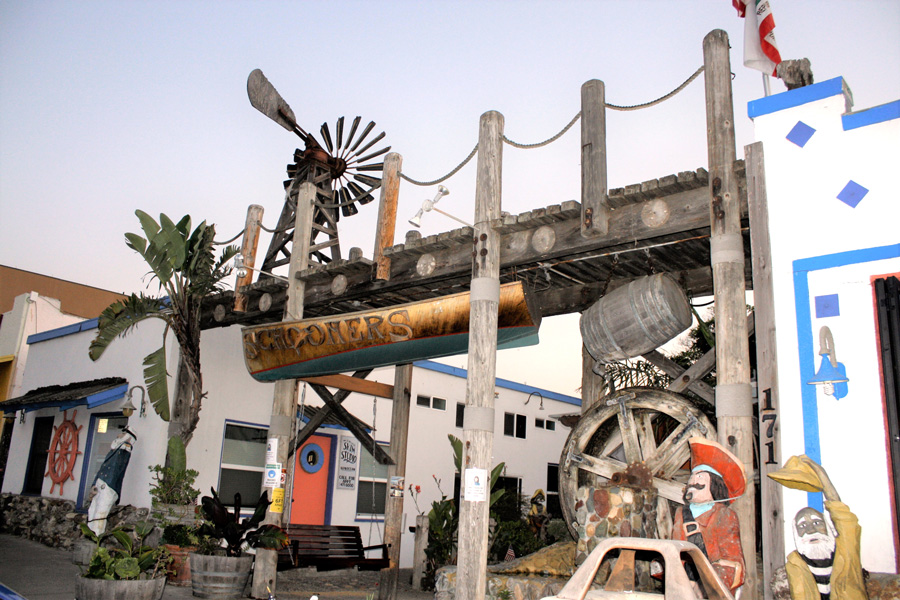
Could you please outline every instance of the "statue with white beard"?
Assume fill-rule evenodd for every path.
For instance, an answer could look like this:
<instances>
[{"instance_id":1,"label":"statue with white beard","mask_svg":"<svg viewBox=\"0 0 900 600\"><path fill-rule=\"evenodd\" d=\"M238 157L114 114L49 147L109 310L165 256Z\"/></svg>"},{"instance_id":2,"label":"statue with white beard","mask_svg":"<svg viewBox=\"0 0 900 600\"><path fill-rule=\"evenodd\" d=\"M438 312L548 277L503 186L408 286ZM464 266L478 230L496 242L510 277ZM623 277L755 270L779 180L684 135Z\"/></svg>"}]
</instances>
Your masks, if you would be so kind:
<instances>
[{"instance_id":1,"label":"statue with white beard","mask_svg":"<svg viewBox=\"0 0 900 600\"><path fill-rule=\"evenodd\" d=\"M807 507L798 511L793 521L793 530L796 549L787 556L786 568L792 600L866 600L867 596L860 559L860 544L861 530L857 518L840 499L839 495L824 469L805 455L791 457L782 469L769 474L771 478L787 487L809 491L820 491L824 494L827 517L815 509Z\"/></svg>"}]
</instances>

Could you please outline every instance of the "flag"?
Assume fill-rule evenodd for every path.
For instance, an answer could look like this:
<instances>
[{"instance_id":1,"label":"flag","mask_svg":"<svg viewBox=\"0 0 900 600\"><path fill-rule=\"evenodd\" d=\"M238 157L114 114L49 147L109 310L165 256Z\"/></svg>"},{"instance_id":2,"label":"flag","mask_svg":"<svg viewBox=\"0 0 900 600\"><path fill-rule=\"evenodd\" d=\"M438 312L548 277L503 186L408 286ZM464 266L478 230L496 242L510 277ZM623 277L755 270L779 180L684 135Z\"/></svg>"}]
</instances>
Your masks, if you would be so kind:
<instances>
[{"instance_id":1,"label":"flag","mask_svg":"<svg viewBox=\"0 0 900 600\"><path fill-rule=\"evenodd\" d=\"M510 545L505 556L504 561L507 562L514 560L516 557L515 553L511 545Z\"/></svg>"},{"instance_id":2,"label":"flag","mask_svg":"<svg viewBox=\"0 0 900 600\"><path fill-rule=\"evenodd\" d=\"M732 0L733 5L737 11L739 16L745 19L744 36L744 57L743 62L746 67L756 69L773 76L777 76L776 67L782 61L776 42L774 34L775 23L770 2L769 0Z\"/></svg>"}]
</instances>

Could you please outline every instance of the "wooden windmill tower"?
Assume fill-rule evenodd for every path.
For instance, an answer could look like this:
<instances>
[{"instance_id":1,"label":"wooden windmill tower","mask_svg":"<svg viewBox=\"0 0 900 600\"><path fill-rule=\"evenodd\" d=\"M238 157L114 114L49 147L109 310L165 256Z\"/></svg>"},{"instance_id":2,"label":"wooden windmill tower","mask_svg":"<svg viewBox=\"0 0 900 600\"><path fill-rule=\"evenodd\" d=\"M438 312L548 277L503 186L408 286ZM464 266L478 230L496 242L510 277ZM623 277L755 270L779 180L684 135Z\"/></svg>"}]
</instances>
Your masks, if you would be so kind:
<instances>
[{"instance_id":1,"label":"wooden windmill tower","mask_svg":"<svg viewBox=\"0 0 900 600\"><path fill-rule=\"evenodd\" d=\"M372 192L381 186L382 180L378 177L383 169L383 162L369 162L389 152L390 146L368 153L371 148L385 137L384 131L366 141L375 126L374 120L360 130L361 117L355 117L346 133L344 116L337 120L333 138L327 123L323 123L320 129L322 144L298 125L293 111L260 70L256 68L249 76L247 85L250 102L257 109L283 127L299 136L305 145L305 149L297 149L293 156L294 162L287 166L288 179L284 182L286 191L284 205L260 269L263 274L290 262L298 190L302 182L309 181L317 188L310 239L309 264L325 264L341 258L338 224L340 216L348 217L358 213L357 203L364 205L374 200Z\"/></svg>"}]
</instances>

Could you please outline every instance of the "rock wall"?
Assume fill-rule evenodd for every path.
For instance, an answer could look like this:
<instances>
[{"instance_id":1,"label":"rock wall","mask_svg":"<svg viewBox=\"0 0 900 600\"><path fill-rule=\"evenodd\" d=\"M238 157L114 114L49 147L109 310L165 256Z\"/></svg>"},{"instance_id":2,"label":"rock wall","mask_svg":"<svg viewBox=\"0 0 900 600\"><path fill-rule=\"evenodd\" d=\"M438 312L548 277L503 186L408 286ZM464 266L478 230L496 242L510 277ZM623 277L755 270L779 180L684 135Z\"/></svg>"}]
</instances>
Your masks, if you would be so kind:
<instances>
[{"instance_id":1,"label":"rock wall","mask_svg":"<svg viewBox=\"0 0 900 600\"><path fill-rule=\"evenodd\" d=\"M87 514L76 510L74 501L9 494L1 494L0 499L0 532L14 535L39 542L51 547L59 547L65 549L73 549L76 540L83 537L78 524L86 522ZM132 524L149 518L149 509L134 507L130 505L120 505L113 508L108 519L108 529L124 524Z\"/></svg>"}]
</instances>

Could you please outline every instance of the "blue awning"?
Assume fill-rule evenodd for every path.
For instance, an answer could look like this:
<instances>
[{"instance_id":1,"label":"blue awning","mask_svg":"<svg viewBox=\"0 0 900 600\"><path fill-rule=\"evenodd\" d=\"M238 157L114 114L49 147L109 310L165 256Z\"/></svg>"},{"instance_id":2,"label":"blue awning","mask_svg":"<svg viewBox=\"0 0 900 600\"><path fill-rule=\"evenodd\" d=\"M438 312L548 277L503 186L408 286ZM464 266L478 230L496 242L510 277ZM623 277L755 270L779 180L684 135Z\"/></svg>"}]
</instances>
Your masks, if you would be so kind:
<instances>
[{"instance_id":1,"label":"blue awning","mask_svg":"<svg viewBox=\"0 0 900 600\"><path fill-rule=\"evenodd\" d=\"M39 409L57 407L62 411L78 406L85 406L92 408L123 399L129 387L126 379L119 377L112 377L62 385L47 386L33 390L22 396L0 403L0 410L7 412L22 410L29 412Z\"/></svg>"}]
</instances>

